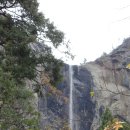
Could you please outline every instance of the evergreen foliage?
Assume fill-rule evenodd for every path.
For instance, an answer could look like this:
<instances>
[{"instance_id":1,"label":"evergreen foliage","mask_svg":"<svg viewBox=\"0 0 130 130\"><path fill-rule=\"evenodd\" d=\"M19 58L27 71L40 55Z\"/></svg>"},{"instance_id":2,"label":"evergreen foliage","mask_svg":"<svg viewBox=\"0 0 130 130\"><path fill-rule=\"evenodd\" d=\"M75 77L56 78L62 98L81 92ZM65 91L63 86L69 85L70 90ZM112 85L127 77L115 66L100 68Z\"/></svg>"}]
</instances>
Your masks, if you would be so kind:
<instances>
[{"instance_id":1,"label":"evergreen foliage","mask_svg":"<svg viewBox=\"0 0 130 130\"><path fill-rule=\"evenodd\" d=\"M59 72L61 67L63 63L61 60L57 60L52 54L51 48L44 44L47 42L51 42L54 47L57 48L63 43L64 35L61 31L57 30L53 23L50 22L48 18L47 20L42 13L38 11L38 4L37 0L0 0L0 129L5 130L9 129L18 130L38 130L39 128L38 119L39 115L33 107L32 103L33 97L33 92L29 90L25 82L27 80L31 80L37 84L38 87L38 81L36 81L36 77L38 76L38 72L37 67L42 66L45 72L49 75L51 84L56 85L58 81L62 78ZM32 46L34 43L36 47L38 42L44 45L41 51L37 53L36 50L37 49Z\"/></svg>"},{"instance_id":2,"label":"evergreen foliage","mask_svg":"<svg viewBox=\"0 0 130 130\"><path fill-rule=\"evenodd\" d=\"M99 130L104 130L104 129L108 124L110 122L113 120L113 117L109 109L107 107L105 111L101 117L101 124L99 128Z\"/></svg>"},{"instance_id":3,"label":"evergreen foliage","mask_svg":"<svg viewBox=\"0 0 130 130\"><path fill-rule=\"evenodd\" d=\"M3 130L11 129L18 130L24 130L29 129L38 130L38 120L39 114L33 109L31 101L32 101L33 95L26 87L24 83L20 84L18 84L16 80L13 77L10 72L4 72L1 68L0 70L0 102L1 100L0 107L0 128Z\"/></svg>"},{"instance_id":4,"label":"evergreen foliage","mask_svg":"<svg viewBox=\"0 0 130 130\"><path fill-rule=\"evenodd\" d=\"M99 130L116 130L114 129L123 130L130 130L130 124L126 122L122 122L118 120L120 119L116 118L114 118L114 115L113 117L109 109L107 107L101 118L101 124L99 128ZM116 125L119 125L119 128L116 127Z\"/></svg>"},{"instance_id":5,"label":"evergreen foliage","mask_svg":"<svg viewBox=\"0 0 130 130\"><path fill-rule=\"evenodd\" d=\"M119 130L130 130L130 124L128 123L124 123L123 126L124 127Z\"/></svg>"}]
</instances>

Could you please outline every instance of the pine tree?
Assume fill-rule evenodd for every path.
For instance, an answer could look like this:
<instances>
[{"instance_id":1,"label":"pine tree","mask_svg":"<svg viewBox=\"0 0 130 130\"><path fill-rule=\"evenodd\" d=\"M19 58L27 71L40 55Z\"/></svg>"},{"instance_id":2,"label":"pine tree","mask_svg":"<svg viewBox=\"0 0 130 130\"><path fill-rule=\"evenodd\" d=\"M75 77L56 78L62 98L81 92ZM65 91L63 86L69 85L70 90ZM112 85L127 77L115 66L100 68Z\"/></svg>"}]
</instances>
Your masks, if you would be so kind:
<instances>
[{"instance_id":1,"label":"pine tree","mask_svg":"<svg viewBox=\"0 0 130 130\"><path fill-rule=\"evenodd\" d=\"M104 129L108 124L110 122L113 120L113 117L109 109L107 107L101 118L101 124L99 128L99 130L104 130Z\"/></svg>"},{"instance_id":2,"label":"pine tree","mask_svg":"<svg viewBox=\"0 0 130 130\"><path fill-rule=\"evenodd\" d=\"M37 83L36 78L38 75L39 70L37 70L39 64L50 77L50 82L55 86L57 81L61 80L61 76L59 72L61 66L63 62L61 60L57 60L52 54L51 48L44 44L47 42L51 42L54 47L57 48L63 43L64 35L61 31L57 30L53 23L50 22L48 18L47 20L42 13L38 11L38 4L37 0L0 0L0 129L5 130L9 129L18 130L38 130L38 120L39 114L33 108L32 103L33 97L33 93L29 90L28 90L26 85L25 80L31 80ZM42 51L37 51L36 48L33 48L33 45L37 46L42 43Z\"/></svg>"}]
</instances>

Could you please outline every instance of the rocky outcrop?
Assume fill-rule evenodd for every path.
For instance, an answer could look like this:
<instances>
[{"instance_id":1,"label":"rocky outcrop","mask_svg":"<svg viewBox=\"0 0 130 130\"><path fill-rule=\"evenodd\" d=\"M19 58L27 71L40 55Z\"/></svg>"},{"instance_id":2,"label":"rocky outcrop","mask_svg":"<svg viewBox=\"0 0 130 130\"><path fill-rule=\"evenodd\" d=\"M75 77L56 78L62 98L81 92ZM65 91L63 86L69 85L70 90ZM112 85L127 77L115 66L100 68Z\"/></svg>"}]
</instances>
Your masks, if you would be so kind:
<instances>
[{"instance_id":1,"label":"rocky outcrop","mask_svg":"<svg viewBox=\"0 0 130 130\"><path fill-rule=\"evenodd\" d=\"M74 130L97 130L100 124L100 118L106 107L107 107L111 110L112 114L130 123L130 70L125 67L130 63L130 37L129 39L124 40L123 44L109 54L101 57L96 60L97 61L87 63L87 64L80 66L73 66L73 107L74 119L73 117ZM65 64L63 68L62 67L63 81L56 88L62 92L62 96L67 98L68 100L65 104L61 99L61 97L53 96L48 96L46 92L45 97L39 98L39 109L44 116L42 117L47 117L46 119L42 119L42 127L49 124L55 124L55 127L52 128L52 130L61 130L64 120L69 123L69 99L70 93L69 66ZM90 94L91 89L95 90L94 91L94 97L91 97Z\"/></svg>"},{"instance_id":2,"label":"rocky outcrop","mask_svg":"<svg viewBox=\"0 0 130 130\"><path fill-rule=\"evenodd\" d=\"M47 85L43 86L42 94L40 97L39 95L38 106L39 111L41 114L40 124L41 130L61 130L69 126L68 121L68 115L69 93L69 82L66 81L69 81L68 72L68 65L64 65L64 66L61 73L63 74L64 80L55 88L51 86L51 87Z\"/></svg>"},{"instance_id":3,"label":"rocky outcrop","mask_svg":"<svg viewBox=\"0 0 130 130\"><path fill-rule=\"evenodd\" d=\"M130 62L130 38L125 40L124 40L123 44L116 49L114 50L108 55L103 56L95 61L87 64L85 66L90 72L92 75L95 87L94 87L95 95L96 107L95 106L96 115L98 116L95 116L93 122L92 129L96 130L98 128L100 120L99 121L102 112L105 107L107 107L111 110L112 114L121 118L128 122L130 122L130 71L126 67Z\"/></svg>"}]
</instances>

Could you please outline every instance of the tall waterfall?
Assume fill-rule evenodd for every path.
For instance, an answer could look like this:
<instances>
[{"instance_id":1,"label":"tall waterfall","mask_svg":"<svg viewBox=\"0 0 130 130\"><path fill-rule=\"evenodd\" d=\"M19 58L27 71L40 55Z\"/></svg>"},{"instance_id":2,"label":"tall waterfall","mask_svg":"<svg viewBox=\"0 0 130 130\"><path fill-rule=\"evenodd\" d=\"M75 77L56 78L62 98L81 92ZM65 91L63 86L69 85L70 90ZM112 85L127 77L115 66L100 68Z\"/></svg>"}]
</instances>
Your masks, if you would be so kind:
<instances>
[{"instance_id":1,"label":"tall waterfall","mask_svg":"<svg viewBox=\"0 0 130 130\"><path fill-rule=\"evenodd\" d=\"M73 69L71 65L69 67L69 72L70 86L70 97L69 110L69 121L71 130L73 130Z\"/></svg>"}]
</instances>

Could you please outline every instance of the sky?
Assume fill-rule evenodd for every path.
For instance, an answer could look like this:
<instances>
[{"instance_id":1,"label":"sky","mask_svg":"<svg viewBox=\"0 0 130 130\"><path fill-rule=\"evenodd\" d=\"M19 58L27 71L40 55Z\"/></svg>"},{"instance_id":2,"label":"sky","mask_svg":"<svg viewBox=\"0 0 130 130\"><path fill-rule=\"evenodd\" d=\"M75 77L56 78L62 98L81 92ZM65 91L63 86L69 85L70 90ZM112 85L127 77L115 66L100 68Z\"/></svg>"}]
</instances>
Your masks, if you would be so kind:
<instances>
[{"instance_id":1,"label":"sky","mask_svg":"<svg viewBox=\"0 0 130 130\"><path fill-rule=\"evenodd\" d=\"M42 11L46 18L49 18L54 24L57 28L65 33L66 41L70 41L70 46L72 54L76 56L74 60L63 58L66 63L71 64L79 64L83 62L85 57L85 60L86 58L88 62L94 60L99 57L105 52L105 53L109 53L115 48L122 43L123 39L124 39L130 36L130 0L38 0L40 5L39 10ZM63 57L61 53L54 50L54 54L59 58ZM63 49L61 46L61 50Z\"/></svg>"}]
</instances>

